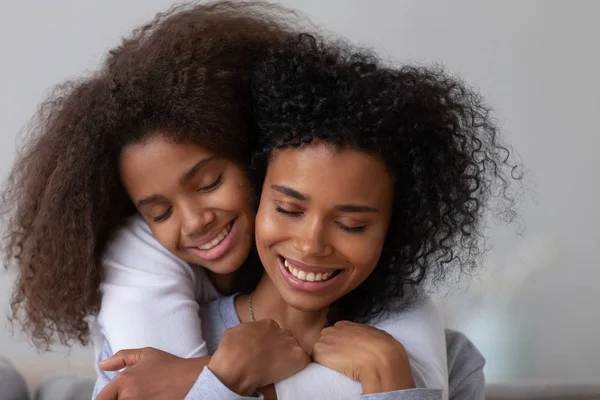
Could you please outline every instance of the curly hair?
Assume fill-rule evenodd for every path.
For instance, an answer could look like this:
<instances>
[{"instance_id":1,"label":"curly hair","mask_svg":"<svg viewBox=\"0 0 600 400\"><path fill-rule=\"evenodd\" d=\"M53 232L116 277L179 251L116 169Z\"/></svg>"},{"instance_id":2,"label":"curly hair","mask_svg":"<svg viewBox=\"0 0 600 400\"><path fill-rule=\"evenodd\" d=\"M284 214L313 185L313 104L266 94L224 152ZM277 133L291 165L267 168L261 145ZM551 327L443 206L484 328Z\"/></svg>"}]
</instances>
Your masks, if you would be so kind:
<instances>
[{"instance_id":1,"label":"curly hair","mask_svg":"<svg viewBox=\"0 0 600 400\"><path fill-rule=\"evenodd\" d=\"M267 3L218 1L214 3L181 5L156 16L154 20L136 30L108 55L101 68L91 76L59 85L41 106L28 127L25 144L3 188L1 216L7 230L2 246L5 266L16 266L18 274L11 302L13 321L19 321L37 346L48 348L57 336L62 344L87 343L90 335L88 316L98 313L101 297L99 288L103 277L100 259L111 233L135 211L120 181L118 170L119 157L124 147L158 133L176 141L196 143L218 154L247 162L249 144L252 139L245 120L244 97L250 72L267 47L282 43L288 37L295 22L295 13Z\"/></svg>"},{"instance_id":2,"label":"curly hair","mask_svg":"<svg viewBox=\"0 0 600 400\"><path fill-rule=\"evenodd\" d=\"M503 146L489 108L477 93L439 67L429 68L407 65L396 68L383 65L375 56L365 51L358 51L343 43L326 45L322 40L306 33L269 51L251 78L252 114L261 136L260 145L252 161L252 169L257 185L264 179L270 156L278 149L299 146L316 141L324 142L338 149L351 148L375 154L384 162L395 183L392 217L380 259L372 274L356 289L332 305L329 314L330 323L342 319L365 323L412 305L422 291L418 286L428 282L440 282L452 270L468 271L476 267L483 249L482 218L492 196L499 195L501 208L509 217L516 214L511 182L521 179L521 174L507 147Z\"/></svg>"}]
</instances>

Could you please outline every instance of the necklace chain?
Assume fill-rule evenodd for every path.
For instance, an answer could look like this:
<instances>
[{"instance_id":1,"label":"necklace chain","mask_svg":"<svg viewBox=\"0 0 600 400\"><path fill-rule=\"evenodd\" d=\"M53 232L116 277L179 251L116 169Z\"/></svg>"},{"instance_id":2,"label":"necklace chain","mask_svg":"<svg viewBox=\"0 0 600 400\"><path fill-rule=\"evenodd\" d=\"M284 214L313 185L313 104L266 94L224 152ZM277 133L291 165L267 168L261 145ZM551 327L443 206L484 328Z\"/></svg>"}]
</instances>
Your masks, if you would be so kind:
<instances>
[{"instance_id":1,"label":"necklace chain","mask_svg":"<svg viewBox=\"0 0 600 400\"><path fill-rule=\"evenodd\" d=\"M252 322L256 321L255 320L255 316L254 316L252 299L254 292L251 292L248 297L248 306L251 319Z\"/></svg>"}]
</instances>

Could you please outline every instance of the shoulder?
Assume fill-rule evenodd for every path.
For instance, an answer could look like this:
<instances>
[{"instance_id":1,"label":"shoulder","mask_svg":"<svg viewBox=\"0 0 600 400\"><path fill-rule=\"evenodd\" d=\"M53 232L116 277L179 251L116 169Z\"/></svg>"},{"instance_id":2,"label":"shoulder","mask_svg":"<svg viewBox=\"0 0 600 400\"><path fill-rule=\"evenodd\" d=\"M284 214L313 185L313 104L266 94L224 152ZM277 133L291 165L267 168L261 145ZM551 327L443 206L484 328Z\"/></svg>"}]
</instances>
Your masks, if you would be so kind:
<instances>
[{"instance_id":1,"label":"shoulder","mask_svg":"<svg viewBox=\"0 0 600 400\"><path fill-rule=\"evenodd\" d=\"M446 345L444 325L444 321L437 307L428 295L421 294L418 299L408 308L399 311L388 313L384 318L377 321L374 326L387 332L403 345L407 352L412 366L415 381L419 387L436 388L443 388L446 393L448 389L448 369L446 359Z\"/></svg>"},{"instance_id":2,"label":"shoulder","mask_svg":"<svg viewBox=\"0 0 600 400\"><path fill-rule=\"evenodd\" d=\"M485 380L483 370L485 363L485 359L473 343L463 334L459 332L451 330L446 330L447 359L449 374L449 391L450 395L464 393L483 392L485 385Z\"/></svg>"},{"instance_id":3,"label":"shoulder","mask_svg":"<svg viewBox=\"0 0 600 400\"><path fill-rule=\"evenodd\" d=\"M485 365L485 359L478 349L476 347L465 335L460 332L448 329L446 329L446 340L449 369L457 368L461 365L469 364L474 368L472 369L481 368Z\"/></svg>"},{"instance_id":4,"label":"shoulder","mask_svg":"<svg viewBox=\"0 0 600 400\"><path fill-rule=\"evenodd\" d=\"M104 259L119 258L138 258L140 249L146 253L170 255L170 253L156 240L147 224L141 215L135 214L130 218L112 234L111 239L108 243L104 255ZM171 255L175 259L176 257Z\"/></svg>"},{"instance_id":5,"label":"shoulder","mask_svg":"<svg viewBox=\"0 0 600 400\"><path fill-rule=\"evenodd\" d=\"M136 214L128 219L126 223L115 231L104 252L102 262L107 278L119 270L121 276L125 273L136 275L140 273L151 273L159 275L177 275L187 279L194 280L194 272L189 264L173 255L156 240L146 222L140 215Z\"/></svg>"},{"instance_id":6,"label":"shoulder","mask_svg":"<svg viewBox=\"0 0 600 400\"><path fill-rule=\"evenodd\" d=\"M235 309L235 299L238 295L219 298L215 300L201 304L199 314L202 321L202 332L207 344L208 351L211 355L216 351L225 331L238 325L241 323Z\"/></svg>"}]
</instances>

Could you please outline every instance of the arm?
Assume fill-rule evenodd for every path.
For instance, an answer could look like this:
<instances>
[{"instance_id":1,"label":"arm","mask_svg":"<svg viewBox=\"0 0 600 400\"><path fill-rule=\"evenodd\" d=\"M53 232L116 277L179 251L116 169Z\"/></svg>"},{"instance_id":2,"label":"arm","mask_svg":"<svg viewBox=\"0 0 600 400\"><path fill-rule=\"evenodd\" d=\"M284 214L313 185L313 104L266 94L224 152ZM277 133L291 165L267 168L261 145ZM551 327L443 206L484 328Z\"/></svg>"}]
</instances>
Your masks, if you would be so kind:
<instances>
[{"instance_id":1,"label":"arm","mask_svg":"<svg viewBox=\"0 0 600 400\"><path fill-rule=\"evenodd\" d=\"M403 345L409 358L410 364L416 387L431 389L442 389L442 399L447 399L448 387L448 372L446 356L446 343L444 331L444 322L436 307L429 298L425 297L422 301L406 311L391 316L385 320L377 323L373 326L386 332ZM312 362L307 368L285 380L276 384L277 392L283 398L292 398L305 394L310 398L325 395L330 398L356 398L361 392L361 384L332 369ZM327 382L327 385L315 385L315 382Z\"/></svg>"},{"instance_id":2,"label":"arm","mask_svg":"<svg viewBox=\"0 0 600 400\"><path fill-rule=\"evenodd\" d=\"M167 394L173 398L184 398L190 400L228 400L263 399L263 396L256 393L247 396L239 394L233 391L246 392L246 386L242 378L247 377L248 373L234 373L231 368L227 368L219 374L227 377L227 372L232 373L236 376L229 385L231 389L223 383L208 366L211 357L205 357L184 359L152 348L135 350L124 350L117 353L110 361L115 363L120 360L122 364L129 366L128 370L119 375L105 386L99 394L96 388L92 400L114 400L122 398L135 399L163 398Z\"/></svg>"},{"instance_id":3,"label":"arm","mask_svg":"<svg viewBox=\"0 0 600 400\"><path fill-rule=\"evenodd\" d=\"M195 271L186 263L173 256L156 241L145 222L140 216L136 215L118 230L106 250L103 257L104 279L101 286L102 294L101 308L94 327L94 342L96 349L96 361L100 362L122 349L152 347L164 350L181 357L199 357L207 355L206 344L202 337L201 322L198 316L198 297L213 295L214 291L202 270ZM115 372L107 372L96 367L98 377L95 394L116 376ZM189 383L188 389L195 380L195 376ZM197 377L202 368L198 368Z\"/></svg>"},{"instance_id":4,"label":"arm","mask_svg":"<svg viewBox=\"0 0 600 400\"><path fill-rule=\"evenodd\" d=\"M409 358L414 379L417 388L442 389L443 393L443 399L448 400L448 383L449 379L446 346L445 323L438 309L429 297L424 297L421 301L404 312L391 315L373 326L386 332L403 345Z\"/></svg>"},{"instance_id":5,"label":"arm","mask_svg":"<svg viewBox=\"0 0 600 400\"><path fill-rule=\"evenodd\" d=\"M99 332L114 352L124 349L147 347L154 347L182 357L197 357L207 355L206 345L202 337L201 322L198 316L197 285L195 273L188 264L172 255L158 243L141 217L135 215L124 227L119 230L109 245L103 258L104 278L102 285L102 298L101 309L97 320Z\"/></svg>"},{"instance_id":6,"label":"arm","mask_svg":"<svg viewBox=\"0 0 600 400\"><path fill-rule=\"evenodd\" d=\"M449 330L446 330L446 337L447 353L449 376L449 400L485 400L485 380L483 370L485 364L485 360L481 354L473 344L461 333ZM441 399L441 390L427 389L415 389L413 390L402 390L393 392L362 396L361 398L365 400L394 400Z\"/></svg>"},{"instance_id":7,"label":"arm","mask_svg":"<svg viewBox=\"0 0 600 400\"><path fill-rule=\"evenodd\" d=\"M184 359L162 351L148 348L144 349L119 351L112 359L121 359L125 365L132 365L114 379L97 395L96 400L139 399L164 398L165 394L177 398L200 399L245 399L258 397L256 389L287 377L303 368L309 362L309 357L300 346L291 333L280 328L273 320L262 320L239 325L224 332L218 348L205 367L208 357Z\"/></svg>"},{"instance_id":8,"label":"arm","mask_svg":"<svg viewBox=\"0 0 600 400\"><path fill-rule=\"evenodd\" d=\"M243 396L236 393L231 390L220 381L208 367L203 369L203 370L198 379L185 398L187 400L242 400L249 399L255 400L257 399L262 400L265 398L262 395L257 393L250 396Z\"/></svg>"},{"instance_id":9,"label":"arm","mask_svg":"<svg viewBox=\"0 0 600 400\"><path fill-rule=\"evenodd\" d=\"M339 372L349 378L358 382L362 388L361 400L410 400L423 399L442 400L442 389L416 389L408 356L402 344L387 333L371 326L345 321L339 321L334 326L323 329L319 339L313 348L313 359L323 365Z\"/></svg>"},{"instance_id":10,"label":"arm","mask_svg":"<svg viewBox=\"0 0 600 400\"><path fill-rule=\"evenodd\" d=\"M442 400L442 390L438 389L430 389L418 388L416 389L411 389L401 390L390 392L370 394L368 395L361 395L360 398L362 400Z\"/></svg>"},{"instance_id":11,"label":"arm","mask_svg":"<svg viewBox=\"0 0 600 400\"><path fill-rule=\"evenodd\" d=\"M474 345L466 336L459 332L448 330L446 332L449 376L450 400L481 400L485 399L485 379L483 370L485 365L485 359Z\"/></svg>"},{"instance_id":12,"label":"arm","mask_svg":"<svg viewBox=\"0 0 600 400\"><path fill-rule=\"evenodd\" d=\"M459 383L459 384L451 394L450 400L483 400L486 398L485 393L485 380L483 370L483 366L482 366L476 370L471 372L471 374Z\"/></svg>"}]
</instances>

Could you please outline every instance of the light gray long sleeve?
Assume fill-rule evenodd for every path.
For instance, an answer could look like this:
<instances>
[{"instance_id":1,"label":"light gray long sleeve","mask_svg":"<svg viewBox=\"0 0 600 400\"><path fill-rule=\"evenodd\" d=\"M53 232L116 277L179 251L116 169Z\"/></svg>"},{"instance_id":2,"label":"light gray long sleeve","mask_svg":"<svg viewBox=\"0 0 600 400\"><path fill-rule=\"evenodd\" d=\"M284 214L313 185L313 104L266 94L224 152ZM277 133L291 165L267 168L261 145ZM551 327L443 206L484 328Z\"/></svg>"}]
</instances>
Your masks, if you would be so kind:
<instances>
[{"instance_id":1,"label":"light gray long sleeve","mask_svg":"<svg viewBox=\"0 0 600 400\"><path fill-rule=\"evenodd\" d=\"M265 398L257 393L256 397L248 397L239 395L233 392L222 383L209 369L205 367L195 384L184 400L261 400ZM410 389L390 392L364 395L360 395L360 400L440 400L442 397L442 389Z\"/></svg>"},{"instance_id":2,"label":"light gray long sleeve","mask_svg":"<svg viewBox=\"0 0 600 400\"><path fill-rule=\"evenodd\" d=\"M190 391L185 398L185 400L260 400L264 400L263 396L259 394L250 397L238 395L225 386L212 372L208 367L205 367L201 373L198 379Z\"/></svg>"}]
</instances>

